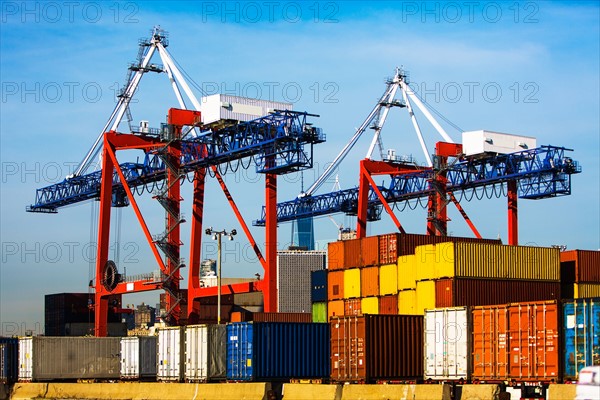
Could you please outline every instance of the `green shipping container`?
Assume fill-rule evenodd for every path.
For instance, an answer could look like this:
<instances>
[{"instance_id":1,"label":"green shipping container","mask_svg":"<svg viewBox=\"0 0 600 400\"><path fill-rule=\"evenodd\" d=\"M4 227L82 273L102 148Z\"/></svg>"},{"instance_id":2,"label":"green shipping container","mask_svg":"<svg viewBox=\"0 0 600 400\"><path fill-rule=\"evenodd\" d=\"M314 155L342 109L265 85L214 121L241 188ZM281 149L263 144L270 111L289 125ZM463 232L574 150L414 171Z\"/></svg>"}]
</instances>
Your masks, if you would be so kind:
<instances>
[{"instance_id":1,"label":"green shipping container","mask_svg":"<svg viewBox=\"0 0 600 400\"><path fill-rule=\"evenodd\" d=\"M316 322L323 323L328 322L327 319L327 302L314 302L316 303L312 303L312 322L318 323Z\"/></svg>"}]
</instances>

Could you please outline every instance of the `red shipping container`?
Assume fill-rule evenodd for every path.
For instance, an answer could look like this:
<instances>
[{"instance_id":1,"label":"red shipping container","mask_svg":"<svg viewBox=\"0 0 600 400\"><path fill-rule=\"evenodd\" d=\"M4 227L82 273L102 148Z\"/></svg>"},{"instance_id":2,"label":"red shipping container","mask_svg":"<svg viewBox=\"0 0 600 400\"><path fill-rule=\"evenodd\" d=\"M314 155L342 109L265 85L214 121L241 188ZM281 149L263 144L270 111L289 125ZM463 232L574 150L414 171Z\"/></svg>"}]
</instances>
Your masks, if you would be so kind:
<instances>
[{"instance_id":1,"label":"red shipping container","mask_svg":"<svg viewBox=\"0 0 600 400\"><path fill-rule=\"evenodd\" d=\"M392 234L380 235L379 238L379 248L380 264L396 264L398 257L398 233L390 233Z\"/></svg>"},{"instance_id":2,"label":"red shipping container","mask_svg":"<svg viewBox=\"0 0 600 400\"><path fill-rule=\"evenodd\" d=\"M582 282L589 283L600 283L600 251L580 250L573 250L569 251L560 252L561 272L561 281L564 283L578 283Z\"/></svg>"},{"instance_id":3,"label":"red shipping container","mask_svg":"<svg viewBox=\"0 0 600 400\"><path fill-rule=\"evenodd\" d=\"M348 299L344 300L344 316L362 315L361 308L361 300L362 299L359 298L355 299Z\"/></svg>"},{"instance_id":4,"label":"red shipping container","mask_svg":"<svg viewBox=\"0 0 600 400\"><path fill-rule=\"evenodd\" d=\"M387 295L379 297L379 314L398 315L398 295Z\"/></svg>"},{"instance_id":5,"label":"red shipping container","mask_svg":"<svg viewBox=\"0 0 600 400\"><path fill-rule=\"evenodd\" d=\"M487 380L503 379L519 382L557 382L560 378L560 358L561 348L559 344L559 307L556 301L528 302L478 307L472 309L473 331L473 350L472 367L474 379Z\"/></svg>"},{"instance_id":6,"label":"red shipping container","mask_svg":"<svg viewBox=\"0 0 600 400\"><path fill-rule=\"evenodd\" d=\"M360 262L359 266L363 267L368 266L380 265L379 239L376 235L371 237L367 237L360 239ZM393 261L396 263L397 259Z\"/></svg>"},{"instance_id":7,"label":"red shipping container","mask_svg":"<svg viewBox=\"0 0 600 400\"><path fill-rule=\"evenodd\" d=\"M333 300L342 299L344 296L344 273L343 269L338 271L329 271L327 275L328 295L328 300Z\"/></svg>"},{"instance_id":8,"label":"red shipping container","mask_svg":"<svg viewBox=\"0 0 600 400\"><path fill-rule=\"evenodd\" d=\"M342 241L344 248L343 264L343 268L346 269L360 267L362 262L361 259L361 240L359 239L350 240Z\"/></svg>"},{"instance_id":9,"label":"red shipping container","mask_svg":"<svg viewBox=\"0 0 600 400\"><path fill-rule=\"evenodd\" d=\"M436 308L501 304L516 302L552 300L560 300L561 285L559 282L539 281L501 280L494 280L463 278L448 278L435 281L435 304Z\"/></svg>"},{"instance_id":10,"label":"red shipping container","mask_svg":"<svg viewBox=\"0 0 600 400\"><path fill-rule=\"evenodd\" d=\"M415 254L415 247L423 245L450 242L466 242L479 243L502 244L501 240L497 239L485 239L471 238L448 236L437 236L413 234L400 234L398 237L399 244L398 245L398 255L406 255Z\"/></svg>"},{"instance_id":11,"label":"red shipping container","mask_svg":"<svg viewBox=\"0 0 600 400\"><path fill-rule=\"evenodd\" d=\"M421 378L423 374L423 316L393 315L364 315L360 316L333 317L330 321L331 333L331 380L338 382L372 382L376 380L409 380Z\"/></svg>"}]
</instances>

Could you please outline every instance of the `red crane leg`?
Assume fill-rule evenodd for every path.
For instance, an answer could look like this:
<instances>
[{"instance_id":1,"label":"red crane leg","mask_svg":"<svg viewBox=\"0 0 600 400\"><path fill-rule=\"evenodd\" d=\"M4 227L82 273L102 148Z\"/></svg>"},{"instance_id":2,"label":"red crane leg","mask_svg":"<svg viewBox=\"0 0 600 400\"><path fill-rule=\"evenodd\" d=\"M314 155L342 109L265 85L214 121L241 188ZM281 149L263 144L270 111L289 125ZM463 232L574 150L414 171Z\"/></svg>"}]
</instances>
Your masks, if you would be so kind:
<instances>
[{"instance_id":1,"label":"red crane leg","mask_svg":"<svg viewBox=\"0 0 600 400\"><path fill-rule=\"evenodd\" d=\"M468 225L474 234L477 238L481 239L482 237L473 223L462 206L460 204L452 192L449 192L448 195L450 199L455 205L457 209Z\"/></svg>"},{"instance_id":2,"label":"red crane leg","mask_svg":"<svg viewBox=\"0 0 600 400\"><path fill-rule=\"evenodd\" d=\"M108 258L110 234L110 221L112 197L112 183L114 164L110 154L110 147L105 134L102 155L102 166L100 196L98 236L98 245L96 263L95 296L95 336L102 337L107 336L108 296L107 298L108 293L102 284L103 278L103 270Z\"/></svg>"},{"instance_id":3,"label":"red crane leg","mask_svg":"<svg viewBox=\"0 0 600 400\"><path fill-rule=\"evenodd\" d=\"M265 274L262 287L264 299L264 312L277 312L277 277L276 273L277 253L277 175L268 173L265 176L265 197L266 216L265 223L266 233L265 231L266 239L265 247L266 249L266 265Z\"/></svg>"},{"instance_id":4,"label":"red crane leg","mask_svg":"<svg viewBox=\"0 0 600 400\"><path fill-rule=\"evenodd\" d=\"M512 180L507 182L507 187L508 195L507 193L508 205L508 245L518 245L518 200L517 202L518 197L517 184L516 180Z\"/></svg>"},{"instance_id":5,"label":"red crane leg","mask_svg":"<svg viewBox=\"0 0 600 400\"><path fill-rule=\"evenodd\" d=\"M366 235L366 229L368 209L368 201L369 185L369 181L366 175L368 172L365 167L362 160L359 166L359 184L358 199L357 222L357 238L364 238Z\"/></svg>"},{"instance_id":6,"label":"red crane leg","mask_svg":"<svg viewBox=\"0 0 600 400\"><path fill-rule=\"evenodd\" d=\"M369 182L375 193L378 197L382 203L386 211L390 216L400 232L404 235L406 232L393 212L393 211L370 175L365 171L365 176Z\"/></svg>"},{"instance_id":7,"label":"red crane leg","mask_svg":"<svg viewBox=\"0 0 600 400\"><path fill-rule=\"evenodd\" d=\"M190 243L190 256L188 277L188 323L195 323L199 312L198 305L193 301L198 297L197 295L200 288L200 275L201 253L203 214L205 180L206 174L206 168L198 169L194 174L193 202L192 209L191 236Z\"/></svg>"}]
</instances>

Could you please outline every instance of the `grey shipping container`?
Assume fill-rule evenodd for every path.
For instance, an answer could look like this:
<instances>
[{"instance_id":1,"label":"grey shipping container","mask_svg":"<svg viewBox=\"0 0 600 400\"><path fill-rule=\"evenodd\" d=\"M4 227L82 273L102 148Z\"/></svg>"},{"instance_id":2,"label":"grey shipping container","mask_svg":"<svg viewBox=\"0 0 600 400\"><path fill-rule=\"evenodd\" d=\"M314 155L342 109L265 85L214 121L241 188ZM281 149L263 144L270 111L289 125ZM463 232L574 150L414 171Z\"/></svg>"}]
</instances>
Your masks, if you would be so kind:
<instances>
[{"instance_id":1,"label":"grey shipping container","mask_svg":"<svg viewBox=\"0 0 600 400\"><path fill-rule=\"evenodd\" d=\"M73 380L82 379L120 379L120 338L72 337L41 337L31 337L31 377L33 381Z\"/></svg>"},{"instance_id":2,"label":"grey shipping container","mask_svg":"<svg viewBox=\"0 0 600 400\"><path fill-rule=\"evenodd\" d=\"M121 350L120 356L121 358L121 370L120 374L122 379L132 379L155 380L157 375L157 337L153 336L149 336L133 337L123 337L120 342Z\"/></svg>"},{"instance_id":3,"label":"grey shipping container","mask_svg":"<svg viewBox=\"0 0 600 400\"><path fill-rule=\"evenodd\" d=\"M226 377L226 325L210 324L212 325L189 325L185 327L185 380L189 382L197 382L215 380L224 380Z\"/></svg>"}]
</instances>

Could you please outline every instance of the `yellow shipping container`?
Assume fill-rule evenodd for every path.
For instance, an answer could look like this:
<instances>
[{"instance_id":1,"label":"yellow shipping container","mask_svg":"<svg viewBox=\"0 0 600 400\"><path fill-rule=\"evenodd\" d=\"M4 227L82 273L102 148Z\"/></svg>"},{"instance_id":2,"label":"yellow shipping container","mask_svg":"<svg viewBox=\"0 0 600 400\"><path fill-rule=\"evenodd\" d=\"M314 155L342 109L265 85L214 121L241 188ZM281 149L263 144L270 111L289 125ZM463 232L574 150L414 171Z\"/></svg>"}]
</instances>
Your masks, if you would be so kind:
<instances>
[{"instance_id":1,"label":"yellow shipping container","mask_svg":"<svg viewBox=\"0 0 600 400\"><path fill-rule=\"evenodd\" d=\"M575 283L574 286L574 298L583 298L600 297L600 283Z\"/></svg>"},{"instance_id":2,"label":"yellow shipping container","mask_svg":"<svg viewBox=\"0 0 600 400\"><path fill-rule=\"evenodd\" d=\"M416 272L415 255L406 255L398 257L398 290L416 289Z\"/></svg>"},{"instance_id":3,"label":"yellow shipping container","mask_svg":"<svg viewBox=\"0 0 600 400\"><path fill-rule=\"evenodd\" d=\"M366 314L378 314L379 312L379 301L378 297L365 297L361 299L361 311L363 315Z\"/></svg>"},{"instance_id":4,"label":"yellow shipping container","mask_svg":"<svg viewBox=\"0 0 600 400\"><path fill-rule=\"evenodd\" d=\"M392 294L396 294L398 290L397 264L388 264L380 266L379 279L379 294L382 295Z\"/></svg>"},{"instance_id":5,"label":"yellow shipping container","mask_svg":"<svg viewBox=\"0 0 600 400\"><path fill-rule=\"evenodd\" d=\"M403 290L398 292L398 313L402 315L419 315L417 311L417 304L416 290Z\"/></svg>"},{"instance_id":6,"label":"yellow shipping container","mask_svg":"<svg viewBox=\"0 0 600 400\"><path fill-rule=\"evenodd\" d=\"M532 280L560 281L560 254L558 249L541 247L521 246L514 246L478 243L454 243L448 242L435 245L435 258L434 275L436 279L450 277Z\"/></svg>"},{"instance_id":7,"label":"yellow shipping container","mask_svg":"<svg viewBox=\"0 0 600 400\"><path fill-rule=\"evenodd\" d=\"M415 250L415 263L416 275L417 281L424 280L428 280L435 279L435 274L436 256L435 245L427 245L417 246Z\"/></svg>"},{"instance_id":8,"label":"yellow shipping container","mask_svg":"<svg viewBox=\"0 0 600 400\"><path fill-rule=\"evenodd\" d=\"M431 309L435 308L435 281L431 280L429 281L421 281L417 282L416 289L416 299L417 297L416 305L417 305L415 313L420 315L424 315L424 309Z\"/></svg>"},{"instance_id":9,"label":"yellow shipping container","mask_svg":"<svg viewBox=\"0 0 600 400\"><path fill-rule=\"evenodd\" d=\"M360 288L361 280L360 269L356 268L344 270L344 298L361 298L361 292Z\"/></svg>"}]
</instances>

